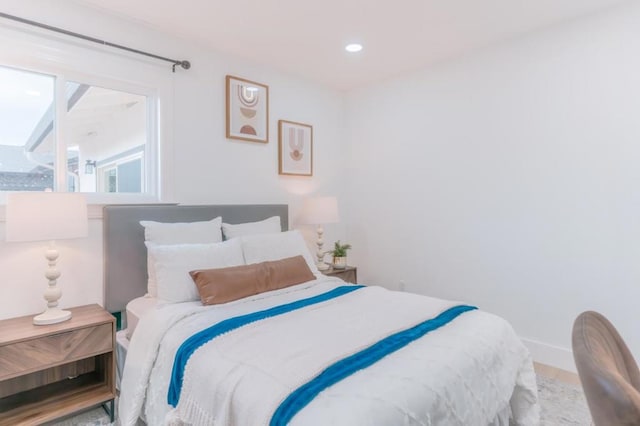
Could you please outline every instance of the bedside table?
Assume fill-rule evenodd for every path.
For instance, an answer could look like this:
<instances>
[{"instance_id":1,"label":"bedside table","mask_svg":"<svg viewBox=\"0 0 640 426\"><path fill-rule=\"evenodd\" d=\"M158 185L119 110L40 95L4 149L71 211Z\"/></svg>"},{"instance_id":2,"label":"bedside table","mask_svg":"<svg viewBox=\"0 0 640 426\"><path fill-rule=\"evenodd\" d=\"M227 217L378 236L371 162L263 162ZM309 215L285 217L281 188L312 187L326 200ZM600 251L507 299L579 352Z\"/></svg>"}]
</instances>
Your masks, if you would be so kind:
<instances>
[{"instance_id":1,"label":"bedside table","mask_svg":"<svg viewBox=\"0 0 640 426\"><path fill-rule=\"evenodd\" d=\"M42 424L97 405L109 403L111 422L114 415L113 407L115 396L115 318L98 305L88 305L70 309L73 318L62 323L40 326L32 325L33 315L0 321L0 425L33 424Z\"/></svg>"},{"instance_id":2,"label":"bedside table","mask_svg":"<svg viewBox=\"0 0 640 426\"><path fill-rule=\"evenodd\" d=\"M357 282L357 268L352 266L348 266L342 269L334 268L333 265L330 269L323 271L319 271L323 274L327 276L331 276L339 278L346 282L356 284Z\"/></svg>"}]
</instances>

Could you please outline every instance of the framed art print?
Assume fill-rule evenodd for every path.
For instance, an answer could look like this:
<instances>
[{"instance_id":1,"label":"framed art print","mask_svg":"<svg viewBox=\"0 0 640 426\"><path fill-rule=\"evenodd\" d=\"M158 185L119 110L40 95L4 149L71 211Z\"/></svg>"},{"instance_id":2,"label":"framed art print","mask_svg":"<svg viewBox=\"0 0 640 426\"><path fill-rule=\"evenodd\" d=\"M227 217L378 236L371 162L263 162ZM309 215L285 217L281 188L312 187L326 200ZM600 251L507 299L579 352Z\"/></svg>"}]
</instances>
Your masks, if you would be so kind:
<instances>
[{"instance_id":1,"label":"framed art print","mask_svg":"<svg viewBox=\"0 0 640 426\"><path fill-rule=\"evenodd\" d=\"M313 176L313 129L311 125L283 120L278 120L279 140L279 175Z\"/></svg>"},{"instance_id":2,"label":"framed art print","mask_svg":"<svg viewBox=\"0 0 640 426\"><path fill-rule=\"evenodd\" d=\"M269 118L268 91L268 86L263 84L228 75L226 77L226 137L230 139L235 139L255 142L268 143L268 122Z\"/></svg>"}]
</instances>

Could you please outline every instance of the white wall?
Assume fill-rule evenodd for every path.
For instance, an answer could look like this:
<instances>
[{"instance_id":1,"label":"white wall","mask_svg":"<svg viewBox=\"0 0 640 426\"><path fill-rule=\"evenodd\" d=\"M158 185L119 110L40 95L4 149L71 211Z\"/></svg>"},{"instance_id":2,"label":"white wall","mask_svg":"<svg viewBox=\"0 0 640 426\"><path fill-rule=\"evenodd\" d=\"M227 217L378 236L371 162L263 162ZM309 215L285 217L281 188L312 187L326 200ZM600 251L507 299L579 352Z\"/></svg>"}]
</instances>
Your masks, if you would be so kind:
<instances>
[{"instance_id":1,"label":"white wall","mask_svg":"<svg viewBox=\"0 0 640 426\"><path fill-rule=\"evenodd\" d=\"M165 176L172 177L164 186L163 201L198 204L253 203L290 203L290 221L293 226L302 198L307 194L335 195L344 200L343 98L342 94L252 63L216 53L195 45L162 35L144 27L86 9L73 2L46 0L29 0L21 2L0 2L3 12L14 14L167 56L191 60L192 70L179 70L173 75L169 65L161 64L171 80L172 104L160 106L172 111L171 133L165 137L161 154ZM42 311L45 305L41 295L46 285L43 275L46 265L41 244L4 243L3 211L0 205L0 269L2 276L0 306L0 319ZM60 242L61 254L59 261L62 277L59 282L63 289L63 297L60 302L63 307L89 303L102 303L102 276L103 270L100 210L93 208L89 239ZM224 131L224 78L226 74L237 75L270 85L270 131L268 145L227 140ZM277 165L277 119L286 119L314 125L314 177L279 177ZM105 48L105 59L87 64L99 73L110 67L118 55ZM344 223L326 226L326 242L345 237L346 232ZM304 228L309 241L313 240L313 229ZM0 49L0 64L5 58L5 52ZM72 42L70 50L84 45Z\"/></svg>"},{"instance_id":2,"label":"white wall","mask_svg":"<svg viewBox=\"0 0 640 426\"><path fill-rule=\"evenodd\" d=\"M451 62L347 95L347 138L351 149L348 239L354 246L353 256L363 282L395 287L404 279L407 290L434 296L468 301L508 319L527 342L538 360L571 369L570 334L573 320L581 310L594 309L609 317L629 341L636 354L640 354L640 336L637 332L640 281L640 8L637 2L600 15L545 29Z\"/></svg>"}]
</instances>

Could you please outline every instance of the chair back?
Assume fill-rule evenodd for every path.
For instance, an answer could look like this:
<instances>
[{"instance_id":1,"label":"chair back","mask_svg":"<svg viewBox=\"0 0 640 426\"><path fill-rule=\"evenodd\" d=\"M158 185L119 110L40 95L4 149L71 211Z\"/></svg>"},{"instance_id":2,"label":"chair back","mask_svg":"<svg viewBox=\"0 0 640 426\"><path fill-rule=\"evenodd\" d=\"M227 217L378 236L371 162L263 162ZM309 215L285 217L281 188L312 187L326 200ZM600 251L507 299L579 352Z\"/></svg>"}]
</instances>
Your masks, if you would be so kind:
<instances>
[{"instance_id":1,"label":"chair back","mask_svg":"<svg viewBox=\"0 0 640 426\"><path fill-rule=\"evenodd\" d=\"M637 364L627 346L613 325L602 315L596 312L588 311L579 315L575 321L572 334L572 341L573 353L578 372L588 404L592 418L596 426L607 426L640 425L640 371Z\"/></svg>"}]
</instances>

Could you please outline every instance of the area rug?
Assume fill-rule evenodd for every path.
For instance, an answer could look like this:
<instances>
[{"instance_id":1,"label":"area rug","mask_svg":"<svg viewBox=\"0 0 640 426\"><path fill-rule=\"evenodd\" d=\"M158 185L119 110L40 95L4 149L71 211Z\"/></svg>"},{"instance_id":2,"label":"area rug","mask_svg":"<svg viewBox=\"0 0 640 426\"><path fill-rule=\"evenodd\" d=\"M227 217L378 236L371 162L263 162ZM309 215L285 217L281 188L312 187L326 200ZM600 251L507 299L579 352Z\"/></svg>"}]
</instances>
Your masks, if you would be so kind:
<instances>
[{"instance_id":1,"label":"area rug","mask_svg":"<svg viewBox=\"0 0 640 426\"><path fill-rule=\"evenodd\" d=\"M541 426L556 426L573 425L588 426L592 424L585 398L580 386L569 384L537 375L539 398L541 409ZM54 424L53 426L102 426L110 424L108 417L102 408L97 408Z\"/></svg>"},{"instance_id":2,"label":"area rug","mask_svg":"<svg viewBox=\"0 0 640 426\"><path fill-rule=\"evenodd\" d=\"M551 379L538 375L537 378L539 397L539 401L541 406L541 426L572 425L582 425L587 426L592 424L588 408L584 394L580 386L565 383L557 380Z\"/></svg>"}]
</instances>

